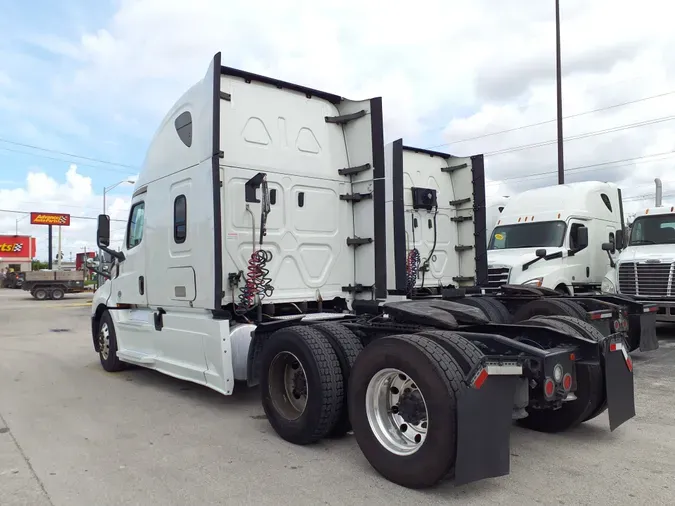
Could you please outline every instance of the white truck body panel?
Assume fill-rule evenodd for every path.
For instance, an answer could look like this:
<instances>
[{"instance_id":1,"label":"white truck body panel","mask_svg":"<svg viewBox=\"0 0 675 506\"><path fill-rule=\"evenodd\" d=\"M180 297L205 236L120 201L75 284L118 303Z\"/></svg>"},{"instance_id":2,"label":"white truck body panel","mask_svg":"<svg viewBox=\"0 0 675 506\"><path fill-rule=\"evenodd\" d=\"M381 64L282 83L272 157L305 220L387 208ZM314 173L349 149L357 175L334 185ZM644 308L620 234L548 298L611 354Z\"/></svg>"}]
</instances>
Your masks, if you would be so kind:
<instances>
[{"instance_id":1,"label":"white truck body panel","mask_svg":"<svg viewBox=\"0 0 675 506\"><path fill-rule=\"evenodd\" d=\"M616 231L622 229L623 213L619 188L612 183L594 182L581 182L527 190L509 199L497 222L488 246L488 255L490 286L497 287L503 284L523 284L563 290L569 293L600 284L610 264L607 252L602 250L602 243L615 242ZM583 225L588 229L588 247L570 254L575 249L574 230ZM543 259L525 267L526 263L534 260L538 249L545 249L548 256L556 254L557 258Z\"/></svg>"},{"instance_id":2,"label":"white truck body panel","mask_svg":"<svg viewBox=\"0 0 675 506\"><path fill-rule=\"evenodd\" d=\"M630 295L640 301L658 304L657 321L675 322L675 206L664 205L659 207L648 208L637 214L631 228L631 234L626 247L620 254L616 263L616 268L609 269L603 283L602 289L606 292Z\"/></svg>"},{"instance_id":3,"label":"white truck body panel","mask_svg":"<svg viewBox=\"0 0 675 506\"><path fill-rule=\"evenodd\" d=\"M400 139L385 146L385 166L387 233L387 277L389 293L399 295L406 292L406 257L414 247L419 251L422 263L428 260L430 269L417 275L415 286L431 288L454 286L473 286L476 282L477 266L485 263L481 255L485 255L484 173L482 156L468 157L457 157L443 153L405 146ZM435 190L437 207L425 209L413 207L413 188Z\"/></svg>"},{"instance_id":4,"label":"white truck body panel","mask_svg":"<svg viewBox=\"0 0 675 506\"><path fill-rule=\"evenodd\" d=\"M222 308L238 300L239 288L230 284L231 277L246 271L254 244L259 248L261 203L245 199L246 182L261 172L266 174L271 206L262 248L274 254L267 267L275 291L264 303L298 303L336 299L386 297L386 269L384 225L384 166L381 98L353 102L334 95L221 66L218 53L203 80L189 89L167 113L151 143L133 195L123 250L125 259L111 267L112 278L99 287L92 305L93 317L106 307L117 307L111 314L116 332L120 359L210 387L224 394L232 393L234 379L246 380L247 351L253 325L231 325ZM370 195L358 203L342 197L359 193ZM347 238L362 238L366 241L357 247L347 245ZM359 284L364 290L349 290Z\"/></svg>"}]
</instances>

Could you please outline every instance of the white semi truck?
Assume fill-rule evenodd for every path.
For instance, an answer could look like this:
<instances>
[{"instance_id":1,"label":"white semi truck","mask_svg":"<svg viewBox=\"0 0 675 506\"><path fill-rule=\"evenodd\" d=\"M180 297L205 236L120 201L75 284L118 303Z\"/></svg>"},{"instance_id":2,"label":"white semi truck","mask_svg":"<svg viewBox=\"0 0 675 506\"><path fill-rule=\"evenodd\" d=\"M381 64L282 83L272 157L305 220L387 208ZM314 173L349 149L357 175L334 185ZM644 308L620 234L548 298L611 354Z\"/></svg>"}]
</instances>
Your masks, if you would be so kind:
<instances>
[{"instance_id":1,"label":"white semi truck","mask_svg":"<svg viewBox=\"0 0 675 506\"><path fill-rule=\"evenodd\" d=\"M188 90L167 113L151 143L132 198L125 240L121 252L109 249L110 220L100 215L97 243L114 258L109 279L97 290L92 305L92 339L104 370L115 372L132 363L205 386L230 396L237 381L260 386L262 404L268 420L279 436L294 444L309 444L328 436L344 436L350 429L367 460L385 478L406 487L429 487L449 476L459 484L509 473L509 431L513 419L534 430L553 432L565 431L608 410L611 430L635 415L632 364L626 351L626 329L601 323L621 320L616 307L591 310L595 326L573 316L536 316L547 301L518 292L502 299L438 294L444 280L421 298L407 293L405 186L401 163L385 155L381 98L358 101L223 66L217 53L204 79ZM452 286L469 289L487 278L483 156L470 157L461 168L448 156L429 155L443 197L452 185L451 209L442 209L428 188L421 188L411 202L420 225L434 228L442 212L454 220L457 241L443 247L454 272ZM508 307L529 307L532 319L507 326L485 315L508 315ZM432 280L445 276L445 267L436 269L432 253L428 271L411 273ZM419 237L428 244L429 231Z\"/></svg>"},{"instance_id":2,"label":"white semi truck","mask_svg":"<svg viewBox=\"0 0 675 506\"><path fill-rule=\"evenodd\" d=\"M617 328L625 329L629 350L651 351L658 348L654 315L657 305L645 305L630 296L598 293L603 273L585 281L577 276L585 276L588 268L583 262L594 262L593 272L605 273L611 261L602 250L608 247L611 253L622 246L620 191L613 185L591 182L537 189L501 202L507 202L496 222L503 236L506 230L516 231L511 236L514 242L497 239L504 250L486 251L482 225L495 201L488 203L485 193L481 156L463 157L403 145L400 139L385 147L386 182L388 209L388 266L389 296L404 294L409 297L443 297L480 308L491 321L505 324L526 320L537 314L553 316L573 316L592 322L600 317L603 310L613 309L614 315L602 323L610 327L601 329L606 334ZM532 275L521 275L540 259L535 248L512 248L520 236L529 240L528 233L549 227L550 223L545 220L549 215L559 223L570 223L570 233L585 235L591 230L587 248L576 245L577 250L566 250L560 247L547 253L543 268L532 268L536 275L545 271L547 275L531 279ZM565 197L571 192L578 197L577 202L570 198L557 206L547 199ZM511 265L488 265L496 256ZM464 297L468 293L489 293L491 297ZM532 227L533 211L543 222ZM604 192L614 191L617 201L611 202ZM575 283L575 278L582 282L568 290L565 280ZM514 205L526 215L512 216ZM616 242L615 246L603 244L608 240ZM564 240L567 247L572 243L573 238ZM607 212L609 205L617 216ZM607 236L602 230L602 225L608 228ZM491 230L487 222L485 231Z\"/></svg>"},{"instance_id":3,"label":"white semi truck","mask_svg":"<svg viewBox=\"0 0 675 506\"><path fill-rule=\"evenodd\" d=\"M550 288L564 294L587 293L599 289L611 261L602 246L606 243L613 244L609 254L614 256L621 247L623 232L623 210L620 190L615 184L591 181L537 188L523 192L510 199L501 214L489 242L488 254L490 285L497 287L504 283Z\"/></svg>"},{"instance_id":4,"label":"white semi truck","mask_svg":"<svg viewBox=\"0 0 675 506\"><path fill-rule=\"evenodd\" d=\"M666 205L645 209L635 217L630 230L630 234L622 251L607 273L602 283L602 292L607 293L615 293L633 296L637 300L657 304L656 320L665 322L675 323L675 206ZM606 244L605 249L611 249L611 244Z\"/></svg>"}]
</instances>

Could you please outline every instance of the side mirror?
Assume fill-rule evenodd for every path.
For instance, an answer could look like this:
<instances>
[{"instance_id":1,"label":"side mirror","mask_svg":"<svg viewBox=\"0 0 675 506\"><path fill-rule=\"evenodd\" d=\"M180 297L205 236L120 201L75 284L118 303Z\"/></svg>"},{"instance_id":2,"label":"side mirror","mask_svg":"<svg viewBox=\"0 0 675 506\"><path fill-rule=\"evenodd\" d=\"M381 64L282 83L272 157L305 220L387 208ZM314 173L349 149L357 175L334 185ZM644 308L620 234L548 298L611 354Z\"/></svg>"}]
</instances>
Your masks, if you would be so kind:
<instances>
[{"instance_id":1,"label":"side mirror","mask_svg":"<svg viewBox=\"0 0 675 506\"><path fill-rule=\"evenodd\" d=\"M582 226L577 229L577 238L576 242L578 251L583 249L588 246L588 227Z\"/></svg>"},{"instance_id":2,"label":"side mirror","mask_svg":"<svg viewBox=\"0 0 675 506\"><path fill-rule=\"evenodd\" d=\"M623 230L619 229L615 231L615 236L616 248L620 250L624 248L624 234Z\"/></svg>"},{"instance_id":3,"label":"side mirror","mask_svg":"<svg viewBox=\"0 0 675 506\"><path fill-rule=\"evenodd\" d=\"M601 244L602 250L606 251L611 252L614 248L613 244L609 242L608 242Z\"/></svg>"},{"instance_id":4,"label":"side mirror","mask_svg":"<svg viewBox=\"0 0 675 506\"><path fill-rule=\"evenodd\" d=\"M535 255L539 258L542 258L546 256L547 254L547 250L545 249L538 249L535 251Z\"/></svg>"},{"instance_id":5,"label":"side mirror","mask_svg":"<svg viewBox=\"0 0 675 506\"><path fill-rule=\"evenodd\" d=\"M98 216L97 239L97 245L100 247L105 247L109 246L110 242L110 219L108 215L102 214Z\"/></svg>"}]
</instances>

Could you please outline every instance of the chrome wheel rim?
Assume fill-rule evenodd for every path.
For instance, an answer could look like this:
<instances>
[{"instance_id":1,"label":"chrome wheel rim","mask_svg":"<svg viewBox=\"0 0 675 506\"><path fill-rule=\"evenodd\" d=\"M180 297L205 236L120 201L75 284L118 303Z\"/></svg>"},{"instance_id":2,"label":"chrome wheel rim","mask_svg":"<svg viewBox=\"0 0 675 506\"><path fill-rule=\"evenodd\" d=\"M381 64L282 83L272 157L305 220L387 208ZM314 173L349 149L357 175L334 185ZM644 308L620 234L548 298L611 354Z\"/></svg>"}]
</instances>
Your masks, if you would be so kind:
<instances>
[{"instance_id":1,"label":"chrome wheel rim","mask_svg":"<svg viewBox=\"0 0 675 506\"><path fill-rule=\"evenodd\" d=\"M110 347L110 334L109 329L107 323L103 323L99 332L99 348L101 356L104 360L108 359Z\"/></svg>"},{"instance_id":2,"label":"chrome wheel rim","mask_svg":"<svg viewBox=\"0 0 675 506\"><path fill-rule=\"evenodd\" d=\"M365 401L367 418L373 433L380 443L391 453L402 456L412 455L422 447L426 438L429 422L426 402L416 383L405 373L397 369L388 368L380 371L373 376L368 384Z\"/></svg>"},{"instance_id":3,"label":"chrome wheel rim","mask_svg":"<svg viewBox=\"0 0 675 506\"><path fill-rule=\"evenodd\" d=\"M284 351L278 353L270 363L268 387L271 400L278 413L288 420L296 420L303 414L306 408L308 393L306 373L299 359L291 352Z\"/></svg>"}]
</instances>

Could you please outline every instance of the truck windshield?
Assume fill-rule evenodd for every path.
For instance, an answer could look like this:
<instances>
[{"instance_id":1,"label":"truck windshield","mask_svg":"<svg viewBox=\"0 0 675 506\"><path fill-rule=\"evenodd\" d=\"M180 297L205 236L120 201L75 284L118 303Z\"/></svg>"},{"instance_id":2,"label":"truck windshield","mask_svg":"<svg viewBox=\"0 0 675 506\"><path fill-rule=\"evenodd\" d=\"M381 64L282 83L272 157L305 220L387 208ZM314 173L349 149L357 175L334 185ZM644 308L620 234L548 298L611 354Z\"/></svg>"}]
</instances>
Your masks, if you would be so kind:
<instances>
[{"instance_id":1,"label":"truck windshield","mask_svg":"<svg viewBox=\"0 0 675 506\"><path fill-rule=\"evenodd\" d=\"M675 214L662 215L645 216L635 219L631 228L630 246L656 244L671 244L675 243Z\"/></svg>"},{"instance_id":2,"label":"truck windshield","mask_svg":"<svg viewBox=\"0 0 675 506\"><path fill-rule=\"evenodd\" d=\"M563 243L566 228L566 224L562 221L550 221L552 222L523 223L499 226L494 229L489 245L488 249L492 250L499 249L530 248L537 247L560 247Z\"/></svg>"}]
</instances>

